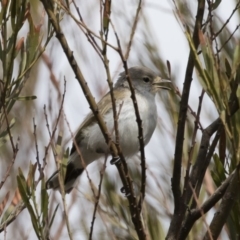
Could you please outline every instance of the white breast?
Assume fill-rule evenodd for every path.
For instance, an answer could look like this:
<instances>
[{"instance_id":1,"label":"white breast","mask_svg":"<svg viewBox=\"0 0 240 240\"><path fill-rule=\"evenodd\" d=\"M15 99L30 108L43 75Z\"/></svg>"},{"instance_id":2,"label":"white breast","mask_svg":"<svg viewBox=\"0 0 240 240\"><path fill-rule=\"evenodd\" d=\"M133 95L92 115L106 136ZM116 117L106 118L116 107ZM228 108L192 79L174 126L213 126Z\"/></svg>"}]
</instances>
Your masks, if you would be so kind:
<instances>
[{"instance_id":1,"label":"white breast","mask_svg":"<svg viewBox=\"0 0 240 240\"><path fill-rule=\"evenodd\" d=\"M131 156L135 154L139 151L139 138L138 140L139 132L138 125L136 119L136 115L134 107L131 99L129 98L123 105L119 119L119 127L120 143L123 152L125 156ZM148 102L140 95L137 95L138 108L139 110L142 122L144 142L146 146L147 142L148 143L151 137L156 126L156 118L152 118L150 113L154 108L154 114L156 114L156 109L155 102L153 102L153 106L150 106Z\"/></svg>"},{"instance_id":2,"label":"white breast","mask_svg":"<svg viewBox=\"0 0 240 240\"><path fill-rule=\"evenodd\" d=\"M119 140L120 146L125 156L129 157L135 154L139 151L138 126L136 120L136 116L135 111L132 100L130 96L130 90L126 97L125 95L124 100L116 102L117 108L117 112L119 115L118 122ZM99 127L97 123L88 127L88 133L84 140L82 141L80 146L83 157L87 164L88 164L109 152L109 149L105 142L105 140ZM156 126L157 118L157 112L155 102L153 97L149 102L139 94L136 95L139 110L142 121L143 133L145 146L148 143L153 133ZM103 116L111 136L115 141L115 133L113 117L113 112L112 110Z\"/></svg>"}]
</instances>

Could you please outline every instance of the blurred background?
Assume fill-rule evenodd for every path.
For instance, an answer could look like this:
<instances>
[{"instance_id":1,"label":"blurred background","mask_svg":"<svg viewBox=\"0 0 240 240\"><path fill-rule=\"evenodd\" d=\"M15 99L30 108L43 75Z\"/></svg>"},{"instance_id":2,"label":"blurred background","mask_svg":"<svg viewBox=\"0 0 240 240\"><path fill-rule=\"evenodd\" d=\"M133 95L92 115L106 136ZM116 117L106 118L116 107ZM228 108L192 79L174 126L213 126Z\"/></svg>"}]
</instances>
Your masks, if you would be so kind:
<instances>
[{"instance_id":1,"label":"blurred background","mask_svg":"<svg viewBox=\"0 0 240 240\"><path fill-rule=\"evenodd\" d=\"M22 89L21 96L35 95L36 99L28 101L16 101L9 115L15 122L12 132L14 141L18 143L19 150L9 176L0 191L0 203L9 191L10 195L4 211L10 206L17 187L16 175L20 166L26 176L31 162L36 163L36 153L33 118L36 125L36 132L39 158L42 162L45 155L45 150L50 141L44 111L47 115L50 130L54 130L61 105L62 97L65 91L65 98L63 106L63 113L58 124L54 140L55 143L59 134L64 138L61 144L63 151L72 146L71 136L76 133L77 129L90 110L89 106L57 39L53 36L43 54L38 60L32 69L28 80ZM128 61L128 66L146 66L154 71L164 78L170 78L181 94L183 85L189 51L189 46L185 34L185 25L192 31L194 25L197 5L195 1L186 0L180 1L161 0L163 1L145 0L142 5ZM162 91L156 96L158 113L158 124L152 139L146 147L147 177L146 195L143 212L146 216L146 224L152 239L164 239L168 228L173 210L173 200L171 188L171 181L178 113L180 97L173 91ZM132 239L136 238L133 225L129 223L131 218L128 212L128 201L120 191L122 184L115 166L110 165L108 160L104 176L102 190L93 233L93 239ZM96 101L109 91L105 69L102 62L83 32L69 14L63 14L61 22L62 29ZM86 172L80 177L74 190L66 196L66 201L70 227L74 239L88 239L95 202ZM126 52L138 4L138 1L112 1L111 12L111 19L120 40L123 52ZM26 209L7 228L6 233L0 233L0 239L38 239L32 227L30 215ZM68 233L63 215L63 206L60 193L49 190L49 214L52 215L57 205L59 205L50 233L51 239L68 239ZM99 35L100 27L100 1L92 0L75 0L85 23L95 34ZM47 32L47 16L40 1L30 1L30 11L35 26L39 26L40 33L46 40ZM214 12L215 19L214 26L216 30L221 28L232 13L237 1L233 0L223 0ZM211 99L205 93L200 118L200 122L204 128L219 116ZM109 46L107 52L112 80L116 81L120 72L124 71L119 54ZM12 156L12 149L9 141L5 144L0 146L0 181L5 174ZM196 73L194 72L189 104L192 110L196 113L202 89L201 84ZM195 119L189 111L187 118L183 162L183 177ZM127 161L131 172L135 190L139 192L140 182L140 159L138 155ZM239 9L233 15L218 40L220 46L239 24ZM94 186L98 188L100 177L100 171L103 166L104 159L89 165L87 170ZM44 173L46 179L57 169L52 150L48 151ZM239 29L224 48L223 55L228 58L232 56L236 45L239 44ZM207 172L201 197L203 199L214 191L215 187L208 171ZM201 219L194 227L188 239L202 239L204 225ZM112 27L110 27L108 41L112 46L117 46L116 38ZM25 24L17 36L19 40L28 33L28 24ZM197 136L194 157L198 148L202 133L199 129ZM74 6L70 4L71 13L78 19L77 11ZM39 202L41 187L39 183L36 192L36 197ZM207 215L207 222L211 220L214 210ZM13 73L17 74L19 65L15 64ZM167 68L167 60L171 66L171 76ZM226 239L226 234L223 230L221 239ZM66 82L66 91L64 87L64 78Z\"/></svg>"}]
</instances>

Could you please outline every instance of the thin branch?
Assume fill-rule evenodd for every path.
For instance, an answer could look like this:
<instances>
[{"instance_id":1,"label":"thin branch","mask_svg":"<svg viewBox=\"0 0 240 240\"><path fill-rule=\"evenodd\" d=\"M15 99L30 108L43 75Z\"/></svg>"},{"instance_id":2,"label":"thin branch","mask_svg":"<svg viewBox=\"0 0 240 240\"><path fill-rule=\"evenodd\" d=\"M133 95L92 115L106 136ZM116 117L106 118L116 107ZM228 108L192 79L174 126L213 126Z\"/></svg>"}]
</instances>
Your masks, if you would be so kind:
<instances>
[{"instance_id":1,"label":"thin branch","mask_svg":"<svg viewBox=\"0 0 240 240\"><path fill-rule=\"evenodd\" d=\"M59 82L53 71L53 65L50 59L46 53L43 53L42 56L43 61L46 65L49 71L50 75L50 79L57 92L59 100L61 97L61 91L59 86Z\"/></svg>"},{"instance_id":2,"label":"thin branch","mask_svg":"<svg viewBox=\"0 0 240 240\"><path fill-rule=\"evenodd\" d=\"M187 186L189 183L189 176L192 159L194 147L195 147L197 133L198 127L200 123L200 114L202 105L203 97L205 92L206 91L202 90L201 95L199 97L199 103L197 112L195 121L194 122L194 130L193 130L191 146L189 150L188 156L188 160L186 172L184 183L183 194L183 199L185 199L185 197Z\"/></svg>"},{"instance_id":3,"label":"thin branch","mask_svg":"<svg viewBox=\"0 0 240 240\"><path fill-rule=\"evenodd\" d=\"M240 1L237 2L239 3L237 3L235 8L233 10L229 17L223 25L219 30L219 31L215 33L212 40L216 38L217 38L217 37L223 30L230 21L230 20L234 14L238 9L240 5Z\"/></svg>"},{"instance_id":4,"label":"thin branch","mask_svg":"<svg viewBox=\"0 0 240 240\"><path fill-rule=\"evenodd\" d=\"M213 240L210 230L205 218L204 213L202 210L203 209L200 209L200 205L197 194L196 193L194 189L191 184L191 182L189 182L189 185L192 191L194 199L197 204L197 205L200 210L201 217L202 217L204 224L205 225L207 229L207 233L210 240Z\"/></svg>"},{"instance_id":5,"label":"thin branch","mask_svg":"<svg viewBox=\"0 0 240 240\"><path fill-rule=\"evenodd\" d=\"M129 194L127 196L129 203L132 220L139 238L144 240L146 237L143 229L143 224L141 218L140 213L137 207L136 198L134 195L132 184L132 181L126 168L127 167L125 159L123 155L119 152L114 143L111 139L108 132L106 125L99 111L96 103L85 80L72 52L69 47L66 39L61 29L58 21L55 15L52 1L45 0L41 0L46 11L48 15L50 21L56 33L56 36L58 39L72 68L86 98L95 117L105 139L107 144L109 144L110 148L113 158L117 158L120 156L121 161L116 164L122 183L123 181L124 188L129 190Z\"/></svg>"},{"instance_id":6,"label":"thin branch","mask_svg":"<svg viewBox=\"0 0 240 240\"><path fill-rule=\"evenodd\" d=\"M10 129L10 123L9 123L7 114L6 109L4 103L3 105L3 111L5 118L7 127L7 131L9 136L11 145L13 152L14 154L16 151L12 135Z\"/></svg>"},{"instance_id":7,"label":"thin branch","mask_svg":"<svg viewBox=\"0 0 240 240\"><path fill-rule=\"evenodd\" d=\"M136 12L133 25L132 28L131 35L130 33L130 38L128 43L127 50L125 54L124 59L126 60L128 59L131 48L134 35L137 27L138 19L140 14L142 2L142 0L139 0L138 6Z\"/></svg>"},{"instance_id":8,"label":"thin branch","mask_svg":"<svg viewBox=\"0 0 240 240\"><path fill-rule=\"evenodd\" d=\"M53 131L51 134L50 127L48 120L48 117L46 111L46 107L44 104L44 113L46 124L47 129L49 134L50 139L49 143L45 149L45 155L43 159L43 162L46 163L46 159L48 151L51 145L52 146L53 153L55 158L56 156L56 154L53 142L57 128L59 122L62 114L64 101L65 100L66 90L66 79L64 79L64 91L62 95L62 99L61 101L59 110L55 125L53 129ZM57 164L57 161L56 162Z\"/></svg>"},{"instance_id":9,"label":"thin branch","mask_svg":"<svg viewBox=\"0 0 240 240\"><path fill-rule=\"evenodd\" d=\"M206 213L215 206L216 203L224 196L225 192L229 185L233 177L234 173L234 172L222 183L223 184L216 189L216 190L201 206L196 209L194 209L189 212L187 217L184 223L179 236L179 239L186 239L188 235L190 230L191 230L194 223L201 217L204 212L204 214Z\"/></svg>"},{"instance_id":10,"label":"thin branch","mask_svg":"<svg viewBox=\"0 0 240 240\"><path fill-rule=\"evenodd\" d=\"M207 127L203 132L200 146L196 162L193 167L191 172L190 179L191 184L195 189L198 195L200 190L200 189L203 178L212 156L220 135L221 129L223 127L222 122L220 118L218 118ZM233 83L233 89L230 96L229 100L230 116L233 116L239 108L238 99L236 95L238 80L236 79ZM200 216L191 215L191 211L187 216L180 233L179 238L182 239L187 236L192 227L194 223ZM187 205L190 201L192 197L192 191L190 187L187 187L184 202ZM218 131L210 147L209 147L210 137L217 131ZM196 206L193 201L191 208L192 210ZM217 199L221 193L216 195Z\"/></svg>"},{"instance_id":11,"label":"thin branch","mask_svg":"<svg viewBox=\"0 0 240 240\"><path fill-rule=\"evenodd\" d=\"M186 70L183 91L183 95L181 99L179 115L178 120L178 124L176 140L175 155L173 172L172 185L172 190L174 198L174 215L171 222L166 239L168 240L177 239L180 231L180 227L182 223L185 213L186 207L184 204L181 194L180 184L181 176L182 159L184 136L185 128L189 96L192 79L193 70L194 66L194 57L191 51L190 51ZM201 29L204 12L205 6L205 0L199 0L198 5L195 25L193 35L193 42L196 50L199 44L199 38L198 34L200 29Z\"/></svg>"},{"instance_id":12,"label":"thin branch","mask_svg":"<svg viewBox=\"0 0 240 240\"><path fill-rule=\"evenodd\" d=\"M36 154L36 159L38 167L39 175L40 173L40 178L44 177L43 176L43 170L41 166L41 164L39 158L39 153L37 139L37 133L36 129L37 127L35 123L35 119L33 117L33 121L34 133L33 131L35 144Z\"/></svg>"},{"instance_id":13,"label":"thin branch","mask_svg":"<svg viewBox=\"0 0 240 240\"><path fill-rule=\"evenodd\" d=\"M9 123L5 107L4 103L3 106L3 112L5 117L7 129L10 140L11 146L12 146L13 154L11 163L9 164L5 174L3 178L0 183L0 191L2 187L6 181L10 174L12 168L15 162L16 157L19 149L18 148L18 143L20 139L18 137L17 141L16 146L14 144L12 135L10 129L10 123Z\"/></svg>"},{"instance_id":14,"label":"thin branch","mask_svg":"<svg viewBox=\"0 0 240 240\"><path fill-rule=\"evenodd\" d=\"M195 119L196 122L197 120L198 125L198 128L202 131L203 131L203 127L199 119L198 122L197 119L197 115L194 111L190 105L188 105L188 109L190 113ZM181 99L182 97L182 96L181 92L180 92L178 87L174 85L174 83L171 84L173 85L176 95L178 95Z\"/></svg>"},{"instance_id":15,"label":"thin branch","mask_svg":"<svg viewBox=\"0 0 240 240\"><path fill-rule=\"evenodd\" d=\"M235 33L238 29L240 26L240 24L238 24L235 29L232 33L228 38L218 50L218 52L222 52L221 51L230 40Z\"/></svg>"},{"instance_id":16,"label":"thin branch","mask_svg":"<svg viewBox=\"0 0 240 240\"><path fill-rule=\"evenodd\" d=\"M98 55L103 62L103 59L101 55L102 52L99 46L95 40L92 33L89 29L86 25L81 14L80 11L79 7L77 6L75 0L73 0L73 3L78 15L81 22L84 26L86 26L86 27L83 27L81 24L78 24L80 28L85 35L90 44L91 44ZM71 15L71 13L69 10L68 13L69 11ZM84 30L85 28L85 32ZM105 44L107 44L106 42Z\"/></svg>"},{"instance_id":17,"label":"thin branch","mask_svg":"<svg viewBox=\"0 0 240 240\"><path fill-rule=\"evenodd\" d=\"M18 216L26 207L26 205L21 201L14 209L10 214L7 219L7 220L2 223L1 222L0 229L0 233L5 230L5 228L15 220Z\"/></svg>"},{"instance_id":18,"label":"thin branch","mask_svg":"<svg viewBox=\"0 0 240 240\"><path fill-rule=\"evenodd\" d=\"M10 163L7 168L6 172L3 178L0 183L0 191L2 187L3 186L7 179L10 175L11 170L15 162L16 156L19 149L18 148L18 142L15 147L15 152L16 150L15 154L14 154L12 159ZM17 141L19 142L20 139L18 137Z\"/></svg>"},{"instance_id":19,"label":"thin branch","mask_svg":"<svg viewBox=\"0 0 240 240\"><path fill-rule=\"evenodd\" d=\"M202 205L202 206L197 209L191 210L190 215L194 216L195 217L200 217L201 213L201 212L205 213L209 211L223 196L224 195L226 190L229 185L230 181L231 182L235 172L232 173L232 174L228 176L228 177L216 190Z\"/></svg>"},{"instance_id":20,"label":"thin branch","mask_svg":"<svg viewBox=\"0 0 240 240\"><path fill-rule=\"evenodd\" d=\"M62 115L63 110L63 106L65 98L66 92L66 80L64 77L64 91L62 95L62 99L61 101L59 110L55 125L53 129L53 132L51 133L47 115L46 111L46 107L44 105L44 112L46 123L47 128L50 138L49 143L45 150L45 155L43 160L44 164L46 162L45 160L49 149L51 145L52 147L53 153L55 161L57 165L57 168L60 169L60 164L57 158L57 153L54 146L53 140L55 136L60 119ZM58 174L59 179L60 191L62 199L64 211L64 215L66 222L68 234L69 238L72 239L72 234L70 228L69 220L68 218L67 207L65 199L65 193L63 181L61 174Z\"/></svg>"},{"instance_id":21,"label":"thin branch","mask_svg":"<svg viewBox=\"0 0 240 240\"><path fill-rule=\"evenodd\" d=\"M96 197L96 201L94 206L94 210L92 218L91 226L90 229L89 240L93 239L92 238L94 224L96 217L96 212L98 207L99 201L101 194L101 190L103 178L105 172L107 159L107 156L105 156L105 158L103 166L100 172L100 180L98 189L98 193Z\"/></svg>"},{"instance_id":22,"label":"thin branch","mask_svg":"<svg viewBox=\"0 0 240 240\"><path fill-rule=\"evenodd\" d=\"M113 131L115 132L115 143L116 147L118 150L118 152L122 152L122 151L119 144L119 139L118 118L116 102L114 91L113 84L111 77L109 66L109 60L107 56L107 52L108 48L106 43L108 39L109 28L109 24L106 25L108 26L103 27L104 17L109 19L105 19L105 21L110 21L111 4L111 2L106 2L102 4L104 4L104 8L103 10L101 2L100 4L100 14L101 20L100 18L101 29L100 34L102 42L102 49L103 61L107 76L107 80L110 92L112 106L113 114L114 127ZM109 135L112 136L112 135L113 134ZM120 115L120 110L119 113Z\"/></svg>"},{"instance_id":23,"label":"thin branch","mask_svg":"<svg viewBox=\"0 0 240 240\"><path fill-rule=\"evenodd\" d=\"M58 174L58 178L60 189L61 196L62 198L64 214L65 219L68 233L69 239L72 240L72 235L69 222L67 210L67 206L65 198L65 194L64 181L62 174ZM66 92L66 80L64 77L64 90L61 103L60 106L58 115L57 119L56 124L53 130L52 136L53 138L55 134L57 129L58 124L62 115L63 110L63 106ZM61 172L61 167L63 167L59 165L62 164L56 158L58 157L56 152L55 160L58 168ZM52 139L51 137L50 142Z\"/></svg>"},{"instance_id":24,"label":"thin branch","mask_svg":"<svg viewBox=\"0 0 240 240\"><path fill-rule=\"evenodd\" d=\"M218 211L215 213L212 221L210 225L210 229L213 239L217 239L223 227L226 222L231 210L239 195L239 191L235 190L239 188L240 181L239 183L239 166L238 166L235 171L230 183L224 195ZM210 239L208 234L206 233L203 239L204 240L208 240Z\"/></svg>"},{"instance_id":25,"label":"thin branch","mask_svg":"<svg viewBox=\"0 0 240 240\"><path fill-rule=\"evenodd\" d=\"M195 192L199 197L201 187L203 182L203 181L207 168L208 167L214 153L214 152L216 149L217 144L219 141L222 128L222 127L223 126L219 127L217 132L209 148L208 152L203 162L202 160L202 164L201 167L199 163L198 167L198 171L197 176L198 174L197 182L194 182L195 186ZM192 204L191 209L195 207L195 203L193 200Z\"/></svg>"},{"instance_id":26,"label":"thin branch","mask_svg":"<svg viewBox=\"0 0 240 240\"><path fill-rule=\"evenodd\" d=\"M222 126L222 122L220 118L218 118L213 122L204 130L201 141L200 147L196 161L192 169L190 180L193 187L196 187L198 182L201 182L202 180L214 150L214 147L210 148L208 152L209 142L211 137L216 131L220 131L220 129ZM233 83L233 89L230 96L229 101L230 116L232 117L236 112L239 108L239 106L238 99L236 95L238 80L237 78ZM185 199L184 198L185 204L189 202L192 196L191 189L187 189L187 191ZM216 140L211 144L217 144L218 139L214 139ZM206 159L206 165L204 164L203 163L203 159ZM218 135L217 133L216 138L220 137ZM200 190L200 183L198 187Z\"/></svg>"},{"instance_id":27,"label":"thin branch","mask_svg":"<svg viewBox=\"0 0 240 240\"><path fill-rule=\"evenodd\" d=\"M143 131L142 122L140 114L136 97L135 91L132 84L131 77L129 74L128 69L127 62L125 58L124 57L121 46L120 40L114 26L110 20L111 24L117 41L117 43L119 50L118 52L121 58L126 75L126 78L128 82L131 93L131 97L133 102L138 128L138 136L140 149L141 159L142 176L141 187L141 195L138 204L139 211L141 211L143 201L145 196L146 176L146 168L144 144Z\"/></svg>"},{"instance_id":28,"label":"thin branch","mask_svg":"<svg viewBox=\"0 0 240 240\"><path fill-rule=\"evenodd\" d=\"M86 164L84 160L80 149L77 142L71 129L70 126L69 122L68 122L66 114L64 112L64 118L67 124L68 128L69 131L71 135L71 139L73 140L73 144L76 149L76 150L78 154L83 168L86 173L88 179L89 185L90 183L91 190L95 199L97 198L97 196L94 190L94 186L95 187L90 177L89 173L87 169Z\"/></svg>"},{"instance_id":29,"label":"thin branch","mask_svg":"<svg viewBox=\"0 0 240 240\"><path fill-rule=\"evenodd\" d=\"M80 21L77 19L76 18L65 6L61 5L60 5L62 9L66 11L66 12L77 24L80 28L82 32L83 31L90 43L91 44L95 46L94 49L96 50L102 60L101 55L101 53L100 48L97 43L93 37L93 36L100 40L101 40L101 36L99 36L90 29L88 27L83 20L82 15L81 17L80 11L76 4L75 5L75 1L73 1L75 7L79 17L80 17ZM106 42L104 43L113 49L113 50L118 51L118 49L114 46L108 42ZM86 33L82 30L85 29L87 33ZM58 0L58 4L60 3Z\"/></svg>"}]
</instances>

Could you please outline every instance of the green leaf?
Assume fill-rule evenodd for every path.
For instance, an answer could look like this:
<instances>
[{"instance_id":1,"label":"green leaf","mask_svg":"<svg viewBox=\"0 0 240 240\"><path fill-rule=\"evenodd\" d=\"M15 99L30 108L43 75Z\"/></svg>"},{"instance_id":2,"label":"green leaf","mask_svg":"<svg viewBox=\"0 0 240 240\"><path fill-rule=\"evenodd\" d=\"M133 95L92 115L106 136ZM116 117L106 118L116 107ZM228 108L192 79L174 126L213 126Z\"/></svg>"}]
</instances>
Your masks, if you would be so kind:
<instances>
[{"instance_id":1,"label":"green leaf","mask_svg":"<svg viewBox=\"0 0 240 240\"><path fill-rule=\"evenodd\" d=\"M236 72L238 70L240 62L240 46L238 45L237 44L234 50L233 59L233 68Z\"/></svg>"},{"instance_id":2,"label":"green leaf","mask_svg":"<svg viewBox=\"0 0 240 240\"><path fill-rule=\"evenodd\" d=\"M41 183L41 209L42 215L44 220L47 219L48 215L48 210L49 198L48 194L46 190L46 185L44 179L43 179Z\"/></svg>"},{"instance_id":3,"label":"green leaf","mask_svg":"<svg viewBox=\"0 0 240 240\"><path fill-rule=\"evenodd\" d=\"M1 133L0 134L0 139L6 136L7 134L8 136L8 130L7 129L5 130ZM14 126L16 121L15 122L15 118L14 118L10 121L9 125L9 129L10 129Z\"/></svg>"},{"instance_id":4,"label":"green leaf","mask_svg":"<svg viewBox=\"0 0 240 240\"><path fill-rule=\"evenodd\" d=\"M21 58L19 70L18 77L19 78L21 79L23 77L21 76L22 74L25 70L27 62L27 53L25 48L24 45L21 49Z\"/></svg>"},{"instance_id":5,"label":"green leaf","mask_svg":"<svg viewBox=\"0 0 240 240\"><path fill-rule=\"evenodd\" d=\"M37 167L37 163L32 164L30 163L28 175L27 182L28 180L28 185L31 186L31 191L34 192L35 190L35 184L34 180L35 172Z\"/></svg>"},{"instance_id":6,"label":"green leaf","mask_svg":"<svg viewBox=\"0 0 240 240\"><path fill-rule=\"evenodd\" d=\"M16 23L14 22L16 22L17 8L21 7L19 5L19 1L17 0L12 0L11 3L10 9L11 13L11 25L13 30L14 28Z\"/></svg>"},{"instance_id":7,"label":"green leaf","mask_svg":"<svg viewBox=\"0 0 240 240\"><path fill-rule=\"evenodd\" d=\"M31 205L29 199L31 194L27 185L27 183L25 177L24 177L21 169L19 167L19 175L17 176L17 180L19 191L23 201L25 204L27 208L30 215L32 224L36 234L39 237L38 223L37 218Z\"/></svg>"},{"instance_id":8,"label":"green leaf","mask_svg":"<svg viewBox=\"0 0 240 240\"><path fill-rule=\"evenodd\" d=\"M227 59L225 57L225 62L226 74L228 78L229 79L230 79L232 72L231 66L230 65Z\"/></svg>"},{"instance_id":9,"label":"green leaf","mask_svg":"<svg viewBox=\"0 0 240 240\"><path fill-rule=\"evenodd\" d=\"M69 147L64 154L62 161L60 165L60 170L61 178L64 179L65 179L67 167L67 165L69 154Z\"/></svg>"},{"instance_id":10,"label":"green leaf","mask_svg":"<svg viewBox=\"0 0 240 240\"><path fill-rule=\"evenodd\" d=\"M5 61L3 59L4 51L2 47L2 44L0 44L0 58L1 62Z\"/></svg>"},{"instance_id":11,"label":"green leaf","mask_svg":"<svg viewBox=\"0 0 240 240\"><path fill-rule=\"evenodd\" d=\"M103 28L104 32L108 31L109 25L109 20L111 12L111 0L105 0L105 2L103 12Z\"/></svg>"},{"instance_id":12,"label":"green leaf","mask_svg":"<svg viewBox=\"0 0 240 240\"><path fill-rule=\"evenodd\" d=\"M36 29L31 16L30 14L28 17L29 29L29 31L26 42L27 54L27 67L29 67L32 63L37 55L40 42L39 39L39 35L40 31L37 29Z\"/></svg>"},{"instance_id":13,"label":"green leaf","mask_svg":"<svg viewBox=\"0 0 240 240\"><path fill-rule=\"evenodd\" d=\"M12 99L20 101L26 101L33 100L37 98L36 96L20 96Z\"/></svg>"},{"instance_id":14,"label":"green leaf","mask_svg":"<svg viewBox=\"0 0 240 240\"><path fill-rule=\"evenodd\" d=\"M192 52L194 56L195 66L200 76L200 78L202 85L204 89L208 94L214 103L219 113L223 110L225 110L224 106L225 98L222 98L221 94L223 90L220 90L220 83L221 85L220 78L224 77L223 76L219 76L216 66L217 65L214 54L212 50L211 43L210 43L208 38L205 37L203 33L199 30L199 35L202 52L203 58L206 67L205 69L202 65L202 60L199 56L192 40L192 39L191 35L187 32L185 33L190 46Z\"/></svg>"},{"instance_id":15,"label":"green leaf","mask_svg":"<svg viewBox=\"0 0 240 240\"><path fill-rule=\"evenodd\" d=\"M148 204L147 209L148 209L146 214L147 224L148 228L147 228L149 232L150 238L151 239L153 240L164 239L164 232L163 228L160 223L159 219L157 218L156 209L155 209L149 205Z\"/></svg>"},{"instance_id":16,"label":"green leaf","mask_svg":"<svg viewBox=\"0 0 240 240\"><path fill-rule=\"evenodd\" d=\"M59 204L58 204L55 209L52 217L50 221L49 227L50 229L52 225L55 218L56 213L59 206Z\"/></svg>"},{"instance_id":17,"label":"green leaf","mask_svg":"<svg viewBox=\"0 0 240 240\"><path fill-rule=\"evenodd\" d=\"M214 153L213 158L215 165L215 170L213 171L211 171L213 180L217 187L221 185L221 184L226 178L225 174L226 172L224 167L222 163L217 154L215 154Z\"/></svg>"},{"instance_id":18,"label":"green leaf","mask_svg":"<svg viewBox=\"0 0 240 240\"><path fill-rule=\"evenodd\" d=\"M25 178L21 169L20 167L18 170L19 173L17 177L18 177L19 183L21 183L21 187L23 190L25 194L26 192L27 200L30 195L30 190L28 186Z\"/></svg>"}]
</instances>

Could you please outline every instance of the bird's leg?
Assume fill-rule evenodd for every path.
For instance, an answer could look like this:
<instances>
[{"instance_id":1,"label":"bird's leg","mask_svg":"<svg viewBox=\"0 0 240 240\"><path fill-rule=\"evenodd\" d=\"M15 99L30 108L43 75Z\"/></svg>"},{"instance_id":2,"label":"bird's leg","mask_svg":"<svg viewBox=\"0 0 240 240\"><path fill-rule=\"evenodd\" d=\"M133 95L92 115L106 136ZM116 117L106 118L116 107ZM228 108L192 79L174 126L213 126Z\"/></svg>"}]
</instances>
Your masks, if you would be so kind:
<instances>
[{"instance_id":1,"label":"bird's leg","mask_svg":"<svg viewBox=\"0 0 240 240\"><path fill-rule=\"evenodd\" d=\"M113 165L120 163L120 159L121 160L119 156L115 156L111 159L113 160L110 160L110 164Z\"/></svg>"},{"instance_id":2,"label":"bird's leg","mask_svg":"<svg viewBox=\"0 0 240 240\"><path fill-rule=\"evenodd\" d=\"M120 189L121 193L125 194L125 198L126 197L130 196L131 192L130 194L129 186L126 187L128 188L123 187ZM115 164L119 164L121 160L122 159L118 156L114 156L110 162L110 164L115 165Z\"/></svg>"}]
</instances>

